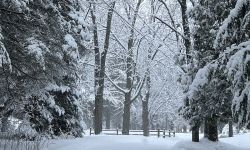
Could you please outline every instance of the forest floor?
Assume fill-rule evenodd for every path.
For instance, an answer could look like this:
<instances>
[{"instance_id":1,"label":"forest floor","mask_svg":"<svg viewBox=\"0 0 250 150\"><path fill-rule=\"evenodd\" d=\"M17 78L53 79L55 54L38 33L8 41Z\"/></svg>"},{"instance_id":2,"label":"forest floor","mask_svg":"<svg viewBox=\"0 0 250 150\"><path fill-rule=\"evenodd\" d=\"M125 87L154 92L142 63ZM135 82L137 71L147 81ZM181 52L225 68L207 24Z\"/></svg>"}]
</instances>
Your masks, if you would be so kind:
<instances>
[{"instance_id":1,"label":"forest floor","mask_svg":"<svg viewBox=\"0 0 250 150\"><path fill-rule=\"evenodd\" d=\"M219 142L210 142L202 138L200 143L191 143L191 134L189 133L184 134L180 133L180 134L177 133L175 137L158 138L154 136L150 137L136 136L131 135L129 136L121 136L123 135L115 136L102 135L96 136L86 136L83 138L79 139L65 140L51 141L47 149L45 150L250 150L250 133L235 136L231 138L221 138Z\"/></svg>"}]
</instances>

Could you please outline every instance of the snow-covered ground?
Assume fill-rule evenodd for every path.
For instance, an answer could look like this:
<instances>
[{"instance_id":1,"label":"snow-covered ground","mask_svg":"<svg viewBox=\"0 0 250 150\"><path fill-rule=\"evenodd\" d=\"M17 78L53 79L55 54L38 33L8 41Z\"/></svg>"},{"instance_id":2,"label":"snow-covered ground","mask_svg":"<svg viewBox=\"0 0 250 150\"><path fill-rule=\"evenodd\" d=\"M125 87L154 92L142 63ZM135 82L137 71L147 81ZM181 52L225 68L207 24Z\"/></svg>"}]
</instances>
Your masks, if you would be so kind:
<instances>
[{"instance_id":1,"label":"snow-covered ground","mask_svg":"<svg viewBox=\"0 0 250 150\"><path fill-rule=\"evenodd\" d=\"M219 142L215 142L217 143L207 141L203 139L198 143L194 143L190 142L191 140L191 134L178 134L177 132L176 137L158 138L154 136L150 137L136 136L123 136L125 135L113 136L101 135L97 136L91 135L93 136L86 136L83 138L79 139L63 140L51 141L47 150L250 150L250 134L237 135L232 138L221 138Z\"/></svg>"}]
</instances>

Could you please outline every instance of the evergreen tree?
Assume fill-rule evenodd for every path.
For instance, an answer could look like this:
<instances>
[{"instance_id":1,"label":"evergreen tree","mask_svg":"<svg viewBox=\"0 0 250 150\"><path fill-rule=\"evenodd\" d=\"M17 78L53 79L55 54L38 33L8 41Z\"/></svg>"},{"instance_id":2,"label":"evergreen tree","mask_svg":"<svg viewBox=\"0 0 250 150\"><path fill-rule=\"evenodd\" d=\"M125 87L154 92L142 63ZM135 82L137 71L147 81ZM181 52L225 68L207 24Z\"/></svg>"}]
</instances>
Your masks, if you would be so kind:
<instances>
[{"instance_id":1,"label":"evergreen tree","mask_svg":"<svg viewBox=\"0 0 250 150\"><path fill-rule=\"evenodd\" d=\"M233 110L233 114L235 119L241 126L245 126L250 129L250 114L249 110L250 105L249 100L249 73L250 75L249 66L250 62L249 59L249 55L250 45L249 41L250 31L250 0L238 0L234 8L230 12L228 16L221 25L217 34L216 39L214 43L214 47L218 50L224 50L217 62L223 63L223 67L219 68L225 73L226 78L230 83L230 89L233 96L232 106Z\"/></svg>"},{"instance_id":2,"label":"evergreen tree","mask_svg":"<svg viewBox=\"0 0 250 150\"><path fill-rule=\"evenodd\" d=\"M190 66L189 73L193 79L192 83L189 85L187 93L187 99L189 99L189 105L183 109L183 114L185 118L190 120L192 126L199 126L203 122L205 122L205 135L209 140L216 141L218 140L217 125L217 119L225 115L230 114L230 108L229 108L231 101L231 95L227 88L229 84L226 80L224 80L223 72L217 71L215 70L208 73L207 74L207 70L210 70L216 67L216 66L203 67L208 63L218 58L220 51L213 48L213 42L216 37L216 33L220 25L222 20L226 17L232 4L231 1L225 1L221 2L208 0L199 0L190 13L190 15L193 20L193 30L192 34L193 42L193 60ZM202 83L202 88L200 86Z\"/></svg>"},{"instance_id":3,"label":"evergreen tree","mask_svg":"<svg viewBox=\"0 0 250 150\"><path fill-rule=\"evenodd\" d=\"M81 136L82 128L81 110L79 108L79 100L77 88L77 83L79 79L79 63L83 56L85 56L86 48L81 44L85 39L86 24L82 21L84 17L83 12L77 1L54 1L46 0L42 1L38 0L29 1L25 0L14 0L6 1L4 0L0 2L0 24L1 28L0 33L0 55L1 59L0 64L1 69L0 86L0 96L2 108L1 111L2 121L11 116L29 124L30 128L35 129L37 133L42 133L59 136L65 134L76 136Z\"/></svg>"}]
</instances>

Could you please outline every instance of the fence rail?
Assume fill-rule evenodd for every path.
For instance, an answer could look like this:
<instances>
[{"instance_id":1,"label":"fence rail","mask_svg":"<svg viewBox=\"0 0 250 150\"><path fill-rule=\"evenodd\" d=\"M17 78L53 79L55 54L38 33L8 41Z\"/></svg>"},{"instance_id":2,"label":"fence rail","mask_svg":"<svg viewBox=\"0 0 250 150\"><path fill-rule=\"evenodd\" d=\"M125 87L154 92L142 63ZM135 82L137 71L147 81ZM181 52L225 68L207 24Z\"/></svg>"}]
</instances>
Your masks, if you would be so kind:
<instances>
[{"instance_id":1,"label":"fence rail","mask_svg":"<svg viewBox=\"0 0 250 150\"><path fill-rule=\"evenodd\" d=\"M164 130L157 129L159 130L149 130L149 135L154 135L158 137L161 137L162 135L163 138L168 137L175 137L175 131L168 130L162 129ZM122 135L122 130L118 129L103 129L102 132L102 134L109 135ZM129 130L129 135L143 135L143 130ZM94 134L94 132L92 128L90 128L90 135ZM169 135L166 135L167 134Z\"/></svg>"}]
</instances>

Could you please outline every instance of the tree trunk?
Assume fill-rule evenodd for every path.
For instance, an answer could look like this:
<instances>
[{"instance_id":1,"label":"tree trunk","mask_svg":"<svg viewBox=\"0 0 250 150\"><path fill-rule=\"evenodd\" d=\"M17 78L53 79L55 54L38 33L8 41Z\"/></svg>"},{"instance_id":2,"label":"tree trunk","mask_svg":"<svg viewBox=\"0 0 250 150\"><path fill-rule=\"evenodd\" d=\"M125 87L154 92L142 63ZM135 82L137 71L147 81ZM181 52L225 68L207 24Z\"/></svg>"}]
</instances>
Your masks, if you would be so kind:
<instances>
[{"instance_id":1,"label":"tree trunk","mask_svg":"<svg viewBox=\"0 0 250 150\"><path fill-rule=\"evenodd\" d=\"M105 113L106 111L105 115L106 125L106 129L110 129L111 121L111 110L110 106L111 108L110 103L108 100L107 102L106 110Z\"/></svg>"},{"instance_id":2,"label":"tree trunk","mask_svg":"<svg viewBox=\"0 0 250 150\"><path fill-rule=\"evenodd\" d=\"M7 132L8 130L8 117L5 117L5 116L1 118L1 126L2 124L1 128L1 132Z\"/></svg>"},{"instance_id":3,"label":"tree trunk","mask_svg":"<svg viewBox=\"0 0 250 150\"><path fill-rule=\"evenodd\" d=\"M150 129L155 130L155 126L152 120L150 122Z\"/></svg>"},{"instance_id":4,"label":"tree trunk","mask_svg":"<svg viewBox=\"0 0 250 150\"><path fill-rule=\"evenodd\" d=\"M97 95L95 98L95 105L94 114L94 118L95 134L100 134L102 131L102 116L103 106L102 108L103 103L101 99L100 95Z\"/></svg>"},{"instance_id":5,"label":"tree trunk","mask_svg":"<svg viewBox=\"0 0 250 150\"><path fill-rule=\"evenodd\" d=\"M93 33L94 39L94 43L95 49L94 47L95 55L95 68L94 73L95 81L95 103L94 116L94 120L95 134L100 134L102 130L102 100L100 98L99 77L100 79L100 63L101 63L100 59L100 55L98 39L98 35L96 21L96 17L94 13L95 6L93 6L93 8L91 10L91 15L92 21L94 28Z\"/></svg>"},{"instance_id":6,"label":"tree trunk","mask_svg":"<svg viewBox=\"0 0 250 150\"><path fill-rule=\"evenodd\" d=\"M107 114L106 119L106 129L110 129L111 121L110 114ZM110 112L109 111L109 113L110 113Z\"/></svg>"},{"instance_id":7,"label":"tree trunk","mask_svg":"<svg viewBox=\"0 0 250 150\"><path fill-rule=\"evenodd\" d=\"M165 129L168 130L169 128L168 117L166 117L165 120L166 124L165 125Z\"/></svg>"},{"instance_id":8,"label":"tree trunk","mask_svg":"<svg viewBox=\"0 0 250 150\"><path fill-rule=\"evenodd\" d=\"M101 100L103 101L104 85L105 79L104 81L105 76L106 60L107 53L109 48L111 28L112 18L115 5L115 1L113 1L111 6L108 11L107 24L106 29L106 33L104 45L104 50L101 54L101 64L100 77L100 81L99 85L100 91ZM106 126L107 124L110 129L110 115L108 118L108 122L106 122Z\"/></svg>"},{"instance_id":9,"label":"tree trunk","mask_svg":"<svg viewBox=\"0 0 250 150\"><path fill-rule=\"evenodd\" d=\"M199 142L199 126L196 126L192 127L192 141L195 142Z\"/></svg>"},{"instance_id":10,"label":"tree trunk","mask_svg":"<svg viewBox=\"0 0 250 150\"><path fill-rule=\"evenodd\" d=\"M129 135L130 123L130 111L131 103L130 105L131 97L131 92L127 93L125 93L125 97L124 108L123 117L123 121L122 134L125 135Z\"/></svg>"},{"instance_id":11,"label":"tree trunk","mask_svg":"<svg viewBox=\"0 0 250 150\"><path fill-rule=\"evenodd\" d=\"M183 127L183 132L186 133L187 133L187 126L185 124Z\"/></svg>"},{"instance_id":12,"label":"tree trunk","mask_svg":"<svg viewBox=\"0 0 250 150\"><path fill-rule=\"evenodd\" d=\"M95 49L94 47L95 53L95 101L94 118L95 134L100 134L102 130L102 126L103 100L104 84L105 70L106 57L109 46L110 35L111 31L111 25L113 12L115 5L115 0L112 4L112 7L109 9L108 14L107 24L105 41L104 46L104 51L100 54L98 39L98 35L96 21L96 17L94 13L95 8L95 4L93 9L91 9L91 12L92 22L94 26L94 43Z\"/></svg>"},{"instance_id":13,"label":"tree trunk","mask_svg":"<svg viewBox=\"0 0 250 150\"><path fill-rule=\"evenodd\" d=\"M150 77L148 77L147 86L147 92L144 100L142 100L143 111L142 112L143 128L143 135L145 136L149 136L149 114L148 105L150 93L149 94L150 84Z\"/></svg>"},{"instance_id":14,"label":"tree trunk","mask_svg":"<svg viewBox=\"0 0 250 150\"><path fill-rule=\"evenodd\" d=\"M126 89L129 90L129 91L125 93L124 109L123 118L123 127L122 134L127 135L129 134L130 124L130 116L131 98L131 91L133 84L133 50L132 52L133 40L131 36L128 43L128 48L127 65L127 69L126 73L127 77L126 82Z\"/></svg>"},{"instance_id":15,"label":"tree trunk","mask_svg":"<svg viewBox=\"0 0 250 150\"><path fill-rule=\"evenodd\" d=\"M204 132L205 128L204 130L205 123L203 122L200 126L200 133L204 133Z\"/></svg>"},{"instance_id":16,"label":"tree trunk","mask_svg":"<svg viewBox=\"0 0 250 150\"><path fill-rule=\"evenodd\" d=\"M192 63L191 47L190 32L188 17L187 12L187 1L185 0L178 0L179 3L181 7L182 21L183 30L185 38L182 40L184 40L184 44L186 52L186 62L188 65ZM185 99L184 100L184 106L189 106L189 99L187 98Z\"/></svg>"},{"instance_id":17,"label":"tree trunk","mask_svg":"<svg viewBox=\"0 0 250 150\"><path fill-rule=\"evenodd\" d=\"M142 2L142 0L138 0L138 1L134 14L131 27L128 43L128 50L126 64L126 89L128 90L125 94L124 108L123 119L123 125L122 134L127 135L129 134L130 124L130 115L131 95L131 91L133 87L133 76L134 66L133 53L134 39L134 29L138 14L139 8Z\"/></svg>"},{"instance_id":18,"label":"tree trunk","mask_svg":"<svg viewBox=\"0 0 250 150\"><path fill-rule=\"evenodd\" d=\"M215 117L210 117L212 118L208 118L207 122L208 126L207 129L208 127L207 131L208 129L208 139L211 141L218 141L218 137L217 122L217 118Z\"/></svg>"},{"instance_id":19,"label":"tree trunk","mask_svg":"<svg viewBox=\"0 0 250 150\"><path fill-rule=\"evenodd\" d=\"M208 118L205 118L204 123L204 138L208 138Z\"/></svg>"},{"instance_id":20,"label":"tree trunk","mask_svg":"<svg viewBox=\"0 0 250 150\"><path fill-rule=\"evenodd\" d=\"M229 121L229 137L233 137L233 122L231 118Z\"/></svg>"},{"instance_id":21,"label":"tree trunk","mask_svg":"<svg viewBox=\"0 0 250 150\"><path fill-rule=\"evenodd\" d=\"M146 92L144 100L142 100L142 111L143 129L143 136L149 136L149 107L148 105L150 97L151 83L151 79L150 74L151 76L150 67L150 61L151 61L153 56L151 56L152 54L152 49L154 45L152 44L148 50L148 58L146 63L147 63L146 81ZM152 0L151 3L151 9L150 24L155 23L155 8L154 3L156 2ZM153 33L153 38L155 38L155 33Z\"/></svg>"},{"instance_id":22,"label":"tree trunk","mask_svg":"<svg viewBox=\"0 0 250 150\"><path fill-rule=\"evenodd\" d=\"M191 54L191 50L190 52L191 48L190 33L190 31L188 18L187 11L187 4L186 0L179 0L180 6L181 6L182 20L183 29L185 38L184 40L184 44L186 49L186 53L187 61L188 64L191 63L191 58L192 60Z\"/></svg>"}]
</instances>

